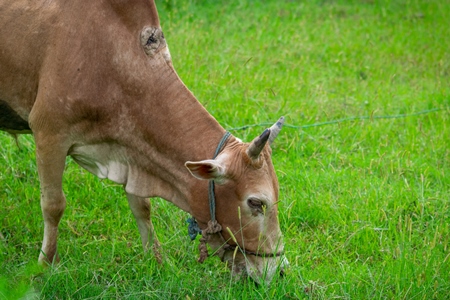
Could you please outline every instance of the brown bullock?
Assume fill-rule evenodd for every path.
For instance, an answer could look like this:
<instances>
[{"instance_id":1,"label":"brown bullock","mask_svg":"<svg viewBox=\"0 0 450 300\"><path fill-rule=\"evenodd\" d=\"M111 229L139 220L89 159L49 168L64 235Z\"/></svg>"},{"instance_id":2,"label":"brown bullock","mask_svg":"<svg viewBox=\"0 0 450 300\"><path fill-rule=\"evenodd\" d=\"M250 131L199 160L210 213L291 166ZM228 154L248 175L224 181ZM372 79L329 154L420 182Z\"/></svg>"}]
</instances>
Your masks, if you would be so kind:
<instances>
[{"instance_id":1,"label":"brown bullock","mask_svg":"<svg viewBox=\"0 0 450 300\"><path fill-rule=\"evenodd\" d=\"M235 273L245 272L257 281L269 281L285 262L282 239L277 217L278 183L271 160L270 144L281 129L282 119L248 145L229 135L200 104L179 78L173 67L154 2L149 0L86 0L82 1L58 0L3 0L0 5L0 129L13 134L32 133L36 144L36 157L41 189L41 205L44 222L44 236L39 261L51 263L59 260L57 253L57 229L66 205L66 200L62 190L62 178L67 155L71 156L79 165L101 178L107 178L124 186L130 207L136 219L144 248L152 246L157 254L159 245L151 222L149 197L161 197L171 202L181 209L193 215L203 233L201 241L201 261L207 256L206 242L222 260L230 262ZM210 205L208 195L213 198L214 203Z\"/></svg>"}]
</instances>

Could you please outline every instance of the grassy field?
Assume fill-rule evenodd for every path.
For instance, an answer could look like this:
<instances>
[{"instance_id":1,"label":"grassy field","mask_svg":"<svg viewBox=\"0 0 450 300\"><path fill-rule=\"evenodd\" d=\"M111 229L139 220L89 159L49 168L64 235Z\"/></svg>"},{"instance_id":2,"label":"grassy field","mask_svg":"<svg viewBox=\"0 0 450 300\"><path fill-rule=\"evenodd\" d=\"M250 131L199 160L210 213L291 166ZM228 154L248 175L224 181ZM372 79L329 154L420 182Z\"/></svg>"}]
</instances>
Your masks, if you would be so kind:
<instances>
[{"instance_id":1,"label":"grassy field","mask_svg":"<svg viewBox=\"0 0 450 300\"><path fill-rule=\"evenodd\" d=\"M36 265L42 237L43 225L39 203L39 185L34 157L34 145L31 136L20 136L18 148L10 136L0 132L0 299L34 298L57 299L149 298L156 299L450 299L450 25L450 4L449 0L339 1L252 1L248 0L210 1L161 0L157 1L162 25L179 75L209 111L226 128L276 121L283 114L288 124L275 143L273 159L281 187L280 220L286 243L286 254L291 264L284 279L275 280L270 286L256 286L249 280L234 281L225 266L217 259L208 259L203 265L196 262L198 241L190 242L186 230L186 214L161 199L154 199L154 223L164 250L163 266L158 265L150 254L142 253L138 231L121 187L107 181L100 181L68 159L64 182L68 206L60 226L59 250L62 260L59 266L43 271ZM232 132L247 142L263 130L264 125Z\"/></svg>"}]
</instances>

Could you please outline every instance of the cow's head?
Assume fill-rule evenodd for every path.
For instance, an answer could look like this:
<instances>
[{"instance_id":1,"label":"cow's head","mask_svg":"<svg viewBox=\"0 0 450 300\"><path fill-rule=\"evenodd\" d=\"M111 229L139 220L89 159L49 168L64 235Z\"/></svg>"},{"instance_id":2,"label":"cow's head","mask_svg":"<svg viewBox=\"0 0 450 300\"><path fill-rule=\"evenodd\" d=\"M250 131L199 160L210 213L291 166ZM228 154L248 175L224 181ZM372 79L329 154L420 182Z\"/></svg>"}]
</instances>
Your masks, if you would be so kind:
<instances>
[{"instance_id":1,"label":"cow's head","mask_svg":"<svg viewBox=\"0 0 450 300\"><path fill-rule=\"evenodd\" d=\"M215 212L217 221L221 226L221 231L206 237L208 244L223 261L227 261L235 274L246 273L257 282L265 281L270 282L274 275L278 272L282 273L287 261L283 253L284 247L278 219L278 212L279 184L271 160L271 150L270 145L280 131L284 119L282 118L274 125L265 131L250 143L243 143L237 139L230 141L216 159L193 162L187 162L186 166L194 177L201 180L213 180L215 184L215 192L216 204Z\"/></svg>"}]
</instances>

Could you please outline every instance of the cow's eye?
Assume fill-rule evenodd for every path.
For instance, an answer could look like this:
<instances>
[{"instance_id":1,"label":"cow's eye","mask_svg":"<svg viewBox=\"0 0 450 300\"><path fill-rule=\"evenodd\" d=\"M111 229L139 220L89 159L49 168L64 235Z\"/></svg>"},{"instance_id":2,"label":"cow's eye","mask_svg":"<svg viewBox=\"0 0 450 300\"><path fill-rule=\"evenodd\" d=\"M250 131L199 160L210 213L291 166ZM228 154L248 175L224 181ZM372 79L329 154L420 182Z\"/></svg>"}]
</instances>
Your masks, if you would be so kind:
<instances>
[{"instance_id":1,"label":"cow's eye","mask_svg":"<svg viewBox=\"0 0 450 300\"><path fill-rule=\"evenodd\" d=\"M248 206L253 210L258 212L259 213L264 213L266 208L266 206L263 201L260 200L256 198L249 198L247 201Z\"/></svg>"}]
</instances>

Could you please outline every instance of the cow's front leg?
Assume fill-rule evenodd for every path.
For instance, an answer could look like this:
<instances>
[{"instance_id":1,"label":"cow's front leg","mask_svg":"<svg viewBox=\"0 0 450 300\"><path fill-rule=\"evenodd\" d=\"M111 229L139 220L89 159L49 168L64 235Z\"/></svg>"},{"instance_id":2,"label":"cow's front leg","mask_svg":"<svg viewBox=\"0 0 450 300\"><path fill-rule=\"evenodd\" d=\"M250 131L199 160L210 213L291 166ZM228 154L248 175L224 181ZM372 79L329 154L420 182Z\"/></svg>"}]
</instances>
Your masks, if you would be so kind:
<instances>
[{"instance_id":1,"label":"cow's front leg","mask_svg":"<svg viewBox=\"0 0 450 300\"><path fill-rule=\"evenodd\" d=\"M66 200L62 188L62 178L64 170L67 151L57 139L52 136L35 133L36 149L36 157L41 189L41 209L43 214L44 224L44 235L42 247L39 257L39 261L41 264L58 262L59 258L57 254L57 243L58 225L66 206Z\"/></svg>"},{"instance_id":2,"label":"cow's front leg","mask_svg":"<svg viewBox=\"0 0 450 300\"><path fill-rule=\"evenodd\" d=\"M151 219L151 205L149 199L135 196L127 193L127 197L129 204L137 223L141 238L144 249L144 251L148 251L151 246L158 263L162 263L162 258L160 252L160 244L157 238Z\"/></svg>"}]
</instances>

